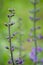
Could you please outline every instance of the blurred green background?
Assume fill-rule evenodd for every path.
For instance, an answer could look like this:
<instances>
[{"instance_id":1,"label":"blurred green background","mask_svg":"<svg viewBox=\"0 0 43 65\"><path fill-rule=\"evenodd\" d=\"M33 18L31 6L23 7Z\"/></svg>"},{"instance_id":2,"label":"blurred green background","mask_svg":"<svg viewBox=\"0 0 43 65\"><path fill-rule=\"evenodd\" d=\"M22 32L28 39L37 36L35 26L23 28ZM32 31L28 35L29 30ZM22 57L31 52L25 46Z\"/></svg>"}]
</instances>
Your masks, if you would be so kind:
<instances>
[{"instance_id":1,"label":"blurred green background","mask_svg":"<svg viewBox=\"0 0 43 65\"><path fill-rule=\"evenodd\" d=\"M16 31L18 31L18 27L17 29L18 25L18 20L20 16L22 19L21 23L22 22L21 28L22 27L24 34L25 35L21 38L24 40L23 45L26 50L22 52L24 53L21 54L26 54L25 59L25 65L32 65L33 64L29 58L29 52L30 52L32 47L34 46L34 42L28 43L30 42L25 41L28 37L29 39L30 28L34 27L33 26L33 22L29 19L29 15L30 16L34 15L30 13L29 14L29 10L33 9L33 6L30 2L30 0L0 0L0 65L8 65L8 61L10 57L10 53L9 52L8 54L9 50L7 50L6 51L5 46L9 46L9 44L6 38L6 37L8 34L8 28L4 26L4 23L8 22L8 20L7 16L9 12L8 11L9 8L14 8L15 10L15 15L12 19L13 22L14 20L15 24L15 25L11 27L11 34ZM40 12L36 14L38 15L37 16L41 18L41 20L36 23L36 26L41 26L41 29L39 30L37 30L37 34L40 34L40 32L43 36L43 0L40 0L39 4L37 5L37 9L39 7L40 8ZM18 46L19 44L17 40L16 41L17 36L15 36L12 41L13 46L14 44ZM37 41L39 46L43 47L43 40L39 40ZM14 51L14 55L15 57L13 58L17 57L18 56L17 52L18 54L18 50L16 50ZM39 58L43 57L43 51L40 55L39 53ZM16 54L17 54L17 55L16 56Z\"/></svg>"}]
</instances>

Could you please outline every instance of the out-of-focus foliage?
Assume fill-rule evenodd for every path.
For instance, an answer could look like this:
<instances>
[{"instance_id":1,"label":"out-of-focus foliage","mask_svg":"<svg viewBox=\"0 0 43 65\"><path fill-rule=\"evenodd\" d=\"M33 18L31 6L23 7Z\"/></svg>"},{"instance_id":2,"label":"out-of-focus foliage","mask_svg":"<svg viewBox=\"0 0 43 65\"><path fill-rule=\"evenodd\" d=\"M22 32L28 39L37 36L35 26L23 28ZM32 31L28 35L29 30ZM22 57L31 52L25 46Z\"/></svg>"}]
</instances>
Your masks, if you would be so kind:
<instances>
[{"instance_id":1,"label":"out-of-focus foliage","mask_svg":"<svg viewBox=\"0 0 43 65\"><path fill-rule=\"evenodd\" d=\"M23 23L22 27L24 34L23 38L25 41L28 37L29 31L30 33L30 29L33 25L33 23L29 18L29 16L33 15L29 13L29 10L33 8L33 6L30 2L30 0L0 0L0 65L8 65L7 61L8 61L10 54L10 52L8 55L8 50L5 49L5 46L10 44L8 42L6 43L7 40L5 39L8 34L8 30L4 25L4 23L8 22L7 14L9 13L8 10L10 8L14 8L15 10L15 17L13 17L12 21L16 22L15 23L14 27L13 25L11 29L12 29L11 32L11 34L15 31L16 31L19 29L17 28L18 24L18 18L21 17L22 19L22 25ZM36 26L37 25L40 25L41 26L41 30L40 30L36 33L40 33L43 34L43 0L40 0L39 4L36 6L40 8L40 12L36 15L41 18L41 20L37 22ZM28 53L29 53L30 50L31 52L31 47L34 45L32 43L28 43L26 40L23 44L23 45L26 49L25 54L27 51L27 55L25 59L26 60L25 65L30 65L28 64L32 65L32 63L29 59ZM14 43L18 45L17 43L19 42L16 42L16 37L14 37L13 41L12 39L13 43ZM38 43L38 44L42 46L43 46L43 41L40 41L41 43L42 44ZM14 55L16 54L15 52ZM15 41L14 42L14 40L15 40Z\"/></svg>"}]
</instances>

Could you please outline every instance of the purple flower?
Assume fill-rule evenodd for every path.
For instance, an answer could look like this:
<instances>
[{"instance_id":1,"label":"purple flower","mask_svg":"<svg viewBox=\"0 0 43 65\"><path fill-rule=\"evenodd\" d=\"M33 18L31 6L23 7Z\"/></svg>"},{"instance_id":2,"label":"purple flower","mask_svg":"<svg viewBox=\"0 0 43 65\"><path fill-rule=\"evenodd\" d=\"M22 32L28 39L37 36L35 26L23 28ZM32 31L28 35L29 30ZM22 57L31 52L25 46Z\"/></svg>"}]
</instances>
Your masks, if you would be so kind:
<instances>
[{"instance_id":1,"label":"purple flower","mask_svg":"<svg viewBox=\"0 0 43 65\"><path fill-rule=\"evenodd\" d=\"M14 51L14 47L12 45L11 50L12 51Z\"/></svg>"},{"instance_id":2,"label":"purple flower","mask_svg":"<svg viewBox=\"0 0 43 65\"><path fill-rule=\"evenodd\" d=\"M42 64L43 63L43 59L41 59Z\"/></svg>"},{"instance_id":3,"label":"purple flower","mask_svg":"<svg viewBox=\"0 0 43 65\"><path fill-rule=\"evenodd\" d=\"M43 48L42 48L38 46L37 49L36 48L32 48L32 51L35 52L36 49L38 51L36 52L40 52L43 51Z\"/></svg>"},{"instance_id":4,"label":"purple flower","mask_svg":"<svg viewBox=\"0 0 43 65\"><path fill-rule=\"evenodd\" d=\"M27 39L28 42L32 42L32 39Z\"/></svg>"},{"instance_id":5,"label":"purple flower","mask_svg":"<svg viewBox=\"0 0 43 65\"><path fill-rule=\"evenodd\" d=\"M19 59L19 64L22 64L23 62L23 60L21 59Z\"/></svg>"},{"instance_id":6,"label":"purple flower","mask_svg":"<svg viewBox=\"0 0 43 65\"><path fill-rule=\"evenodd\" d=\"M38 60L36 56L33 58L33 62L37 62Z\"/></svg>"},{"instance_id":7,"label":"purple flower","mask_svg":"<svg viewBox=\"0 0 43 65\"><path fill-rule=\"evenodd\" d=\"M39 52L43 51L43 49L41 47L37 47L37 51Z\"/></svg>"},{"instance_id":8,"label":"purple flower","mask_svg":"<svg viewBox=\"0 0 43 65\"><path fill-rule=\"evenodd\" d=\"M18 58L16 60L16 64L23 64L24 61L22 60L24 59Z\"/></svg>"},{"instance_id":9,"label":"purple flower","mask_svg":"<svg viewBox=\"0 0 43 65\"><path fill-rule=\"evenodd\" d=\"M31 52L29 55L31 60L34 62L37 62L38 61L37 57L36 57L34 52Z\"/></svg>"},{"instance_id":10,"label":"purple flower","mask_svg":"<svg viewBox=\"0 0 43 65\"><path fill-rule=\"evenodd\" d=\"M32 59L32 61L35 55L33 52L30 52L29 55L30 59Z\"/></svg>"},{"instance_id":11,"label":"purple flower","mask_svg":"<svg viewBox=\"0 0 43 65\"><path fill-rule=\"evenodd\" d=\"M8 64L12 64L12 60L10 60L9 59Z\"/></svg>"},{"instance_id":12,"label":"purple flower","mask_svg":"<svg viewBox=\"0 0 43 65\"><path fill-rule=\"evenodd\" d=\"M38 36L39 39L43 39L43 36L41 35Z\"/></svg>"},{"instance_id":13,"label":"purple flower","mask_svg":"<svg viewBox=\"0 0 43 65\"><path fill-rule=\"evenodd\" d=\"M35 54L36 49L38 53L39 52L43 51L43 49L41 47L37 47L37 50L36 48L32 48L32 50L29 54L30 59L34 62L37 62L38 60L36 55Z\"/></svg>"}]
</instances>

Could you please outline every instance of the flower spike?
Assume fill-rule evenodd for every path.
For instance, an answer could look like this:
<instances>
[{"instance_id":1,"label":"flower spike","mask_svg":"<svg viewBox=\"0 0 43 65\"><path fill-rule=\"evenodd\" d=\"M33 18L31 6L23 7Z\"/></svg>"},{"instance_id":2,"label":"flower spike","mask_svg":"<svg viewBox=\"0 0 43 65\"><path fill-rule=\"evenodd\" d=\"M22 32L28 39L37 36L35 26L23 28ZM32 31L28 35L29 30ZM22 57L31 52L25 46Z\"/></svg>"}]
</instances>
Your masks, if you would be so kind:
<instances>
[{"instance_id":1,"label":"flower spike","mask_svg":"<svg viewBox=\"0 0 43 65\"><path fill-rule=\"evenodd\" d=\"M5 48L10 50L11 60L8 61L8 64L16 65L15 64L13 56L14 47L12 47L12 43L11 39L13 38L13 34L11 37L11 33L10 26L11 26L16 23L12 22L11 21L11 17L15 16L14 15L13 11L15 11L11 9L8 11L12 13L8 14L9 21L8 24L6 22L5 25L6 26L8 27L8 35L7 39L9 40L9 47L7 47Z\"/></svg>"}]
</instances>

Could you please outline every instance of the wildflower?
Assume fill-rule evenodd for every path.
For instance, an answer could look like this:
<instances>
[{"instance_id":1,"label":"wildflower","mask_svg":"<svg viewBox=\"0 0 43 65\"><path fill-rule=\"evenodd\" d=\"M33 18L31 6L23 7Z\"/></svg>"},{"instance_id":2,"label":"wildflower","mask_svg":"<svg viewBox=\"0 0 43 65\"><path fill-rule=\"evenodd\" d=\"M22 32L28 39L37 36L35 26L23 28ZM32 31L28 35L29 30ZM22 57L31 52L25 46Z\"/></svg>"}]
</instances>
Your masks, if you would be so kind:
<instances>
[{"instance_id":1,"label":"wildflower","mask_svg":"<svg viewBox=\"0 0 43 65\"><path fill-rule=\"evenodd\" d=\"M10 60L9 59L8 64L12 64L12 60Z\"/></svg>"},{"instance_id":2,"label":"wildflower","mask_svg":"<svg viewBox=\"0 0 43 65\"><path fill-rule=\"evenodd\" d=\"M23 59L19 58L16 59L16 64L23 64Z\"/></svg>"},{"instance_id":3,"label":"wildflower","mask_svg":"<svg viewBox=\"0 0 43 65\"><path fill-rule=\"evenodd\" d=\"M11 51L14 51L14 46L12 46L11 49Z\"/></svg>"},{"instance_id":4,"label":"wildflower","mask_svg":"<svg viewBox=\"0 0 43 65\"><path fill-rule=\"evenodd\" d=\"M34 52L32 52L34 51L30 52L29 57L30 55L30 59L34 62L38 61L37 57L36 57Z\"/></svg>"},{"instance_id":5,"label":"wildflower","mask_svg":"<svg viewBox=\"0 0 43 65\"><path fill-rule=\"evenodd\" d=\"M29 54L30 59L34 62L38 61L36 54L35 56L35 51L39 52L43 51L43 48L39 47L38 46L36 50L36 48L32 48L32 50Z\"/></svg>"},{"instance_id":6,"label":"wildflower","mask_svg":"<svg viewBox=\"0 0 43 65\"><path fill-rule=\"evenodd\" d=\"M41 35L38 36L39 39L43 39L43 36Z\"/></svg>"},{"instance_id":7,"label":"wildflower","mask_svg":"<svg viewBox=\"0 0 43 65\"><path fill-rule=\"evenodd\" d=\"M37 49L36 48L32 48L32 51L35 52L36 49L38 51L36 52L40 52L43 51L43 48L42 48L38 46Z\"/></svg>"},{"instance_id":8,"label":"wildflower","mask_svg":"<svg viewBox=\"0 0 43 65\"><path fill-rule=\"evenodd\" d=\"M39 52L43 51L43 48L39 47L37 47L37 51Z\"/></svg>"},{"instance_id":9,"label":"wildflower","mask_svg":"<svg viewBox=\"0 0 43 65\"><path fill-rule=\"evenodd\" d=\"M27 39L28 42L32 42L32 39Z\"/></svg>"},{"instance_id":10,"label":"wildflower","mask_svg":"<svg viewBox=\"0 0 43 65\"><path fill-rule=\"evenodd\" d=\"M37 62L38 60L36 56L33 58L33 62Z\"/></svg>"}]
</instances>

